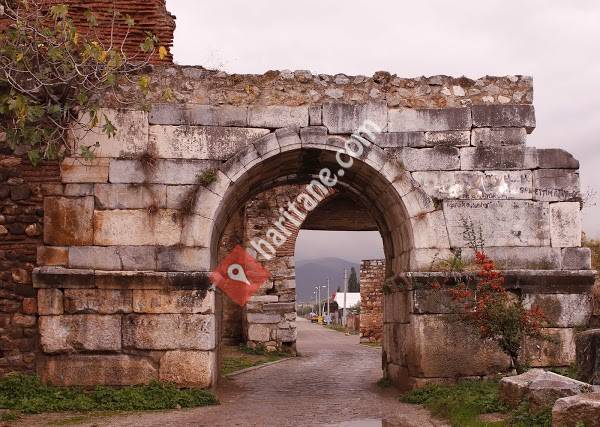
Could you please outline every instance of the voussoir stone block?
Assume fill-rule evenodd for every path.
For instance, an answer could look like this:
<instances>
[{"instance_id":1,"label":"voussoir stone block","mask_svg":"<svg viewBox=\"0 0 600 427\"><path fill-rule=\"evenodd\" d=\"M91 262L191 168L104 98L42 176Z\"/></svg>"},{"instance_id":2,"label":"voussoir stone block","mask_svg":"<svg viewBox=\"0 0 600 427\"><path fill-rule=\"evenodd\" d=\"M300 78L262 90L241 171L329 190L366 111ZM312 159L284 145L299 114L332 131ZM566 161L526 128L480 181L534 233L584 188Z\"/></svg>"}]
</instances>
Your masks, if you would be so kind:
<instances>
[{"instance_id":1,"label":"voussoir stone block","mask_svg":"<svg viewBox=\"0 0 600 427\"><path fill-rule=\"evenodd\" d=\"M248 125L251 127L274 128L282 128L291 126L304 127L309 125L308 107L304 106L291 107L289 106L261 106L256 105L248 107Z\"/></svg>"},{"instance_id":2,"label":"voussoir stone block","mask_svg":"<svg viewBox=\"0 0 600 427\"><path fill-rule=\"evenodd\" d=\"M216 357L216 353L212 351L184 351L177 350L173 351L167 351L161 358L159 364L159 380L177 384L178 386L191 387L198 387L205 388L211 385L215 371L217 368Z\"/></svg>"},{"instance_id":3,"label":"voussoir stone block","mask_svg":"<svg viewBox=\"0 0 600 427\"><path fill-rule=\"evenodd\" d=\"M215 299L214 295L214 291L200 290L133 290L133 311L137 313L159 314L166 313L171 313L175 314L180 313L197 314L195 313L207 314L213 311Z\"/></svg>"},{"instance_id":4,"label":"voussoir stone block","mask_svg":"<svg viewBox=\"0 0 600 427\"><path fill-rule=\"evenodd\" d=\"M110 289L64 289L64 309L66 313L73 314L109 314L128 313L132 312L132 290Z\"/></svg>"},{"instance_id":5,"label":"voussoir stone block","mask_svg":"<svg viewBox=\"0 0 600 427\"><path fill-rule=\"evenodd\" d=\"M282 152L300 149L302 144L300 138L299 133L299 129L295 127L288 127L284 128L276 129L275 133L279 145Z\"/></svg>"},{"instance_id":6,"label":"voussoir stone block","mask_svg":"<svg viewBox=\"0 0 600 427\"><path fill-rule=\"evenodd\" d=\"M101 209L146 209L150 207L162 208L166 207L166 200L167 186L161 185L123 184L96 184L94 187L94 194L96 202L96 208Z\"/></svg>"},{"instance_id":7,"label":"voussoir stone block","mask_svg":"<svg viewBox=\"0 0 600 427\"><path fill-rule=\"evenodd\" d=\"M538 150L532 147L518 146L502 146L496 147L480 146L478 147L465 147L460 150L460 169L465 170L513 170L534 169L538 167Z\"/></svg>"},{"instance_id":8,"label":"voussoir stone block","mask_svg":"<svg viewBox=\"0 0 600 427\"><path fill-rule=\"evenodd\" d=\"M44 198L44 243L52 245L65 245L69 246L88 245L92 243L93 239L93 230L91 226L94 209L94 198L90 196L78 198L50 197Z\"/></svg>"},{"instance_id":9,"label":"voussoir stone block","mask_svg":"<svg viewBox=\"0 0 600 427\"><path fill-rule=\"evenodd\" d=\"M551 243L553 247L577 247L581 246L582 221L581 220L581 206L579 202L561 202L550 204L550 229Z\"/></svg>"},{"instance_id":10,"label":"voussoir stone block","mask_svg":"<svg viewBox=\"0 0 600 427\"><path fill-rule=\"evenodd\" d=\"M149 350L214 350L216 341L216 328L214 315L190 314L130 314L123 317L123 346L130 348Z\"/></svg>"},{"instance_id":11,"label":"voussoir stone block","mask_svg":"<svg viewBox=\"0 0 600 427\"><path fill-rule=\"evenodd\" d=\"M94 218L94 244L99 245L173 245L180 243L181 231L181 223L176 210L161 209L154 213L143 210L129 210L95 211Z\"/></svg>"},{"instance_id":12,"label":"voussoir stone block","mask_svg":"<svg viewBox=\"0 0 600 427\"><path fill-rule=\"evenodd\" d=\"M464 130L470 130L471 126L471 110L467 107L461 107L459 108L429 109L417 109L403 108L396 110L389 110L388 115L388 132L431 131Z\"/></svg>"},{"instance_id":13,"label":"voussoir stone block","mask_svg":"<svg viewBox=\"0 0 600 427\"><path fill-rule=\"evenodd\" d=\"M365 128L372 132L382 132L387 127L388 113L387 105L384 103L374 103L360 104L330 103L323 104L323 125L328 128L330 134L346 134L357 133L360 128Z\"/></svg>"},{"instance_id":14,"label":"voussoir stone block","mask_svg":"<svg viewBox=\"0 0 600 427\"><path fill-rule=\"evenodd\" d=\"M83 315L41 316L39 321L40 344L44 353L62 353L82 351L119 351L121 347L121 315L105 315L85 314Z\"/></svg>"},{"instance_id":15,"label":"voussoir stone block","mask_svg":"<svg viewBox=\"0 0 600 427\"><path fill-rule=\"evenodd\" d=\"M525 128L517 128L507 127L505 128L474 128L471 133L471 145L476 146L502 146L525 145L527 137L527 133Z\"/></svg>"},{"instance_id":16,"label":"voussoir stone block","mask_svg":"<svg viewBox=\"0 0 600 427\"><path fill-rule=\"evenodd\" d=\"M214 126L247 126L247 106L241 106L225 105L217 106L198 104L187 104L183 105L173 104L156 104L152 106L149 115L149 123L152 125L179 125Z\"/></svg>"},{"instance_id":17,"label":"voussoir stone block","mask_svg":"<svg viewBox=\"0 0 600 427\"><path fill-rule=\"evenodd\" d=\"M145 384L158 379L158 371L149 358L137 356L120 354L85 355L79 354L42 357L38 366L38 374L43 382L59 386L94 386L99 385L120 386Z\"/></svg>"},{"instance_id":18,"label":"voussoir stone block","mask_svg":"<svg viewBox=\"0 0 600 427\"><path fill-rule=\"evenodd\" d=\"M156 155L160 158L168 158L225 160L230 157L236 152L249 144L254 140L268 133L268 129L208 126L168 126L156 125L150 127L150 142L156 151Z\"/></svg>"},{"instance_id":19,"label":"voussoir stone block","mask_svg":"<svg viewBox=\"0 0 600 427\"><path fill-rule=\"evenodd\" d=\"M108 182L109 170L109 159L103 158L97 158L90 160L86 160L82 158L77 158L69 157L60 162L61 180L64 183L104 183Z\"/></svg>"},{"instance_id":20,"label":"voussoir stone block","mask_svg":"<svg viewBox=\"0 0 600 427\"><path fill-rule=\"evenodd\" d=\"M574 158L572 154L562 149L552 148L548 148L544 149L538 149L539 165L540 169L579 169L579 161Z\"/></svg>"},{"instance_id":21,"label":"voussoir stone block","mask_svg":"<svg viewBox=\"0 0 600 427\"><path fill-rule=\"evenodd\" d=\"M472 106L472 112L473 126L477 128L486 127L491 127L495 128L504 127L522 127L526 129L528 133L532 132L536 125L534 105L526 104L520 104L518 105L476 105Z\"/></svg>"},{"instance_id":22,"label":"voussoir stone block","mask_svg":"<svg viewBox=\"0 0 600 427\"><path fill-rule=\"evenodd\" d=\"M93 146L98 142L98 146L94 152L97 157L110 157L114 158L139 154L147 150L148 144L148 115L145 111L127 110L99 109L98 114L99 124L89 132L85 129L75 129L74 134L79 146ZM117 129L116 133L110 137L101 130L105 123L104 116L106 116ZM89 116L84 115L82 121L84 124L90 122ZM73 151L78 154L79 150L76 149Z\"/></svg>"},{"instance_id":23,"label":"voussoir stone block","mask_svg":"<svg viewBox=\"0 0 600 427\"><path fill-rule=\"evenodd\" d=\"M481 228L486 245L493 246L550 246L550 224L548 206L542 202L534 202L526 200L474 200L470 201L458 200L443 201L443 207L448 229L451 247L469 247L464 235L464 219L470 219L477 231Z\"/></svg>"},{"instance_id":24,"label":"voussoir stone block","mask_svg":"<svg viewBox=\"0 0 600 427\"><path fill-rule=\"evenodd\" d=\"M532 199L532 171L418 171L412 173L412 177L429 195L440 200L460 199Z\"/></svg>"}]
</instances>

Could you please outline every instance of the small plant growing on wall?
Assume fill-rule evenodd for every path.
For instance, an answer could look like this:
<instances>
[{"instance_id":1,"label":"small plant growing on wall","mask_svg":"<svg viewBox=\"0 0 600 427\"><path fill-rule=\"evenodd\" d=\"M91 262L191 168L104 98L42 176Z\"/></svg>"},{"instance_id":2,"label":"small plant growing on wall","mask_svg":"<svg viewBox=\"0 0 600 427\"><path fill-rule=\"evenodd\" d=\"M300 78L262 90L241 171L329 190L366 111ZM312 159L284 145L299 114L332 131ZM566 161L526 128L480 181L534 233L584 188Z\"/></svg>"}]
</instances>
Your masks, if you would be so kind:
<instances>
[{"instance_id":1,"label":"small plant growing on wall","mask_svg":"<svg viewBox=\"0 0 600 427\"><path fill-rule=\"evenodd\" d=\"M0 0L0 17L5 27L0 33L0 126L5 129L7 142L14 151L19 146L34 165L43 159L53 160L75 153L87 159L93 158L96 145L79 146L76 135L84 135L93 128L98 128L110 138L118 132L115 126L99 108L99 98L108 94L117 105L126 106L142 99L149 90L150 78L143 73L153 55L166 58L167 49L159 45L157 38L149 32L141 45L139 54L129 58L124 51L125 40L136 24L131 17L112 10L112 30L120 20L128 29L123 39L101 40L98 36L98 19L92 10L86 11L87 28L75 27L67 5L33 0ZM120 96L119 90L124 84L137 87L138 99Z\"/></svg>"},{"instance_id":2,"label":"small plant growing on wall","mask_svg":"<svg viewBox=\"0 0 600 427\"><path fill-rule=\"evenodd\" d=\"M503 352L509 356L513 366L518 373L522 373L524 369L521 359L524 340L530 338L543 338L542 329L546 322L543 311L536 305L527 310L518 296L508 291L505 287L505 278L501 271L497 270L494 261L489 258L484 249L485 243L481 227L477 227L472 221L463 220L464 236L470 247L475 253L475 262L478 270L472 282L466 283L461 281L448 288L435 283L432 287L441 291L449 292L452 299L461 304L464 309L462 320L476 331L482 340L495 342Z\"/></svg>"}]
</instances>

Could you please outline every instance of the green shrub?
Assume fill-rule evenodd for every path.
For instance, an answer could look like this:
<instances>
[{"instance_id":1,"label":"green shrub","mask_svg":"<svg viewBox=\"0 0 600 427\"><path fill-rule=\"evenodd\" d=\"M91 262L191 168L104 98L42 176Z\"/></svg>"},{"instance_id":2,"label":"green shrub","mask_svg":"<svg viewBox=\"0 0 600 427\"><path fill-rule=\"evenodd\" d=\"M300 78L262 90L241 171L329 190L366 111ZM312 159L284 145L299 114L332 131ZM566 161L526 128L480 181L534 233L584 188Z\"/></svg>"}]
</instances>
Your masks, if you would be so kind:
<instances>
[{"instance_id":1,"label":"green shrub","mask_svg":"<svg viewBox=\"0 0 600 427\"><path fill-rule=\"evenodd\" d=\"M512 415L510 422L510 427L551 427L552 425L551 408L545 408L536 412L531 412L529 407L526 403L522 403Z\"/></svg>"},{"instance_id":2,"label":"green shrub","mask_svg":"<svg viewBox=\"0 0 600 427\"><path fill-rule=\"evenodd\" d=\"M153 382L148 385L132 386L120 388L114 388L99 386L92 390L86 390L78 388L63 388L42 384L37 377L29 375L13 374L0 380L0 408L10 409L29 414L47 412L76 411L122 411L174 409L178 407L186 408L216 404L217 400L213 394L205 390L195 389L178 389L174 384Z\"/></svg>"}]
</instances>

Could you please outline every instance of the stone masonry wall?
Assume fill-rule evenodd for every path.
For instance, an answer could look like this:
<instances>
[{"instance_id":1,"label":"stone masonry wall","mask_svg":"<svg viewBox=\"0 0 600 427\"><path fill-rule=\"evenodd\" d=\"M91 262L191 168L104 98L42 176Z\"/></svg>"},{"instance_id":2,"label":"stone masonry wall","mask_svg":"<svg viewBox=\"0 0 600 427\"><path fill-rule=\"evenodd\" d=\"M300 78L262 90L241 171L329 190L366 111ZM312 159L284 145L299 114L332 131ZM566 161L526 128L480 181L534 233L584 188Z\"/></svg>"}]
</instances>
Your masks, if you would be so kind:
<instances>
[{"instance_id":1,"label":"stone masonry wall","mask_svg":"<svg viewBox=\"0 0 600 427\"><path fill-rule=\"evenodd\" d=\"M381 342L383 331L383 286L385 279L385 260L362 260L360 267L360 287L361 301L360 324L360 337L361 341L370 342Z\"/></svg>"},{"instance_id":2,"label":"stone masonry wall","mask_svg":"<svg viewBox=\"0 0 600 427\"><path fill-rule=\"evenodd\" d=\"M469 217L482 232L490 255L513 281L527 304L539 304L553 314L551 333L560 338L561 353L535 346L539 363L565 365L571 356L573 330L589 316L589 289L596 274L590 269L589 250L582 248L578 162L562 149L537 149L526 145L527 134L535 129L531 79L523 76L487 77L476 80L439 76L404 80L383 72L371 77L315 76L307 72L270 72L260 76L239 76L188 67L158 67L153 77L151 98L158 102L149 111L104 109L119 131L110 140L99 133L82 136L84 145L99 142L95 161L67 157L61 164L61 183L73 184L71 192L44 198L44 246L37 251L41 266L33 271L33 284L38 290L39 332L42 355L38 367L43 379L60 383L147 382L152 377L205 386L216 382L220 320L219 301L206 275L222 255L217 249L230 218L259 193L282 184L302 184L327 164L337 170L334 153L341 148L340 138L354 131L368 118L382 129L340 183L365 203L382 233L386 257L386 274L390 280L440 270L440 262L461 248L469 258L461 219ZM397 382L411 378L413 383L439 378L495 373L506 367L493 349L473 345L472 364L464 357L449 369L446 362L466 333L451 322L453 314L443 305L426 305L427 298L413 291L384 294L384 344L386 373ZM294 293L287 278L279 277L272 283L278 294L265 291L247 307L250 316L253 303L264 304L252 324L274 324L275 315L266 320L265 307L277 312L276 342L295 342L292 318L288 328L279 327L284 306L293 311ZM176 102L158 103L160 88L172 87ZM272 342L271 328L261 336L260 342Z\"/></svg>"},{"instance_id":3,"label":"stone masonry wall","mask_svg":"<svg viewBox=\"0 0 600 427\"><path fill-rule=\"evenodd\" d=\"M0 154L0 376L10 371L34 371L37 346L37 308L36 293L33 287L31 274L36 262L36 249L42 242L43 204L43 194L51 194L58 191L64 191L59 183L58 163L43 163L33 168L26 159L16 156Z\"/></svg>"}]
</instances>

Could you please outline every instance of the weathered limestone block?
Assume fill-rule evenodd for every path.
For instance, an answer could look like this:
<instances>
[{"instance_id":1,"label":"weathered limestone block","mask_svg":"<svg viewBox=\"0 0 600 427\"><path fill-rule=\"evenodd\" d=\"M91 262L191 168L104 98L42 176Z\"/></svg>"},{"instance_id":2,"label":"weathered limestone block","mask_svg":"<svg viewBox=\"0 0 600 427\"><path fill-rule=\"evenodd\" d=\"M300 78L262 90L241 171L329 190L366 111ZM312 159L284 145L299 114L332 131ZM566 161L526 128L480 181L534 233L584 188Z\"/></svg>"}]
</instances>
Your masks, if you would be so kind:
<instances>
[{"instance_id":1,"label":"weathered limestone block","mask_svg":"<svg viewBox=\"0 0 600 427\"><path fill-rule=\"evenodd\" d=\"M600 426L600 392L593 392L591 393L585 393L561 398L556 401L552 409L552 427L576 427L580 426L591 427L596 427Z\"/></svg>"},{"instance_id":2,"label":"weathered limestone block","mask_svg":"<svg viewBox=\"0 0 600 427\"><path fill-rule=\"evenodd\" d=\"M453 299L451 294L443 290L437 289L424 288L417 288L409 292L412 300L411 309L411 313L422 314L454 314L462 312L464 307L461 303Z\"/></svg>"},{"instance_id":3,"label":"weathered limestone block","mask_svg":"<svg viewBox=\"0 0 600 427\"><path fill-rule=\"evenodd\" d=\"M213 315L190 314L130 314L123 317L123 346L129 348L151 350L214 350L216 341L216 330L215 319Z\"/></svg>"},{"instance_id":4,"label":"weathered limestone block","mask_svg":"<svg viewBox=\"0 0 600 427\"><path fill-rule=\"evenodd\" d=\"M525 294L523 297L523 304L525 308L530 308L536 306L541 308L550 326L559 327L576 327L587 326L590 317L592 313L592 298L590 294Z\"/></svg>"},{"instance_id":5,"label":"weathered limestone block","mask_svg":"<svg viewBox=\"0 0 600 427\"><path fill-rule=\"evenodd\" d=\"M92 160L86 160L82 158L66 158L60 163L61 175L61 181L64 183L103 183L108 182L109 168L109 160L105 158L96 158Z\"/></svg>"},{"instance_id":6,"label":"weathered limestone block","mask_svg":"<svg viewBox=\"0 0 600 427\"><path fill-rule=\"evenodd\" d=\"M505 128L474 128L471 133L471 145L476 146L492 146L515 145L525 145L527 136L526 128L515 128L507 127Z\"/></svg>"},{"instance_id":7,"label":"weathered limestone block","mask_svg":"<svg viewBox=\"0 0 600 427\"><path fill-rule=\"evenodd\" d=\"M441 131L439 132L425 132L424 142L425 146L435 147L436 146L470 146L471 131Z\"/></svg>"},{"instance_id":8,"label":"weathered limestone block","mask_svg":"<svg viewBox=\"0 0 600 427\"><path fill-rule=\"evenodd\" d=\"M44 353L60 353L82 351L121 351L121 315L97 315L85 314L83 315L41 316L39 321L40 344Z\"/></svg>"},{"instance_id":9,"label":"weathered limestone block","mask_svg":"<svg viewBox=\"0 0 600 427\"><path fill-rule=\"evenodd\" d=\"M281 128L276 130L275 132L281 151L282 152L299 149L301 148L301 142L298 129L293 127Z\"/></svg>"},{"instance_id":10,"label":"weathered limestone block","mask_svg":"<svg viewBox=\"0 0 600 427\"><path fill-rule=\"evenodd\" d=\"M132 312L132 290L94 289L64 289L64 312L71 314L109 314L128 313Z\"/></svg>"},{"instance_id":11,"label":"weathered limestone block","mask_svg":"<svg viewBox=\"0 0 600 427\"><path fill-rule=\"evenodd\" d=\"M471 128L471 109L466 108L423 109L412 109L404 108L396 110L390 110L388 114L388 132L424 131L468 130Z\"/></svg>"},{"instance_id":12,"label":"weathered limestone block","mask_svg":"<svg viewBox=\"0 0 600 427\"><path fill-rule=\"evenodd\" d=\"M43 357L38 365L38 374L43 382L59 386L93 386L100 385L119 386L145 384L158 379L158 371L151 362L149 358L123 354L113 355L106 354L98 355L64 355Z\"/></svg>"},{"instance_id":13,"label":"weathered limestone block","mask_svg":"<svg viewBox=\"0 0 600 427\"><path fill-rule=\"evenodd\" d=\"M117 247L91 246L75 246L70 248L69 255L69 268L94 268L104 270L117 270L121 269L121 263Z\"/></svg>"},{"instance_id":14,"label":"weathered limestone block","mask_svg":"<svg viewBox=\"0 0 600 427\"><path fill-rule=\"evenodd\" d=\"M274 132L272 132L261 137L257 139L253 142L255 149L260 157L264 160L277 154L281 152L276 136Z\"/></svg>"},{"instance_id":15,"label":"weathered limestone block","mask_svg":"<svg viewBox=\"0 0 600 427\"><path fill-rule=\"evenodd\" d=\"M521 127L526 128L527 132L531 133L536 125L534 105L524 105L473 105L472 111L473 126L477 128L486 127Z\"/></svg>"},{"instance_id":16,"label":"weathered limestone block","mask_svg":"<svg viewBox=\"0 0 600 427\"><path fill-rule=\"evenodd\" d=\"M415 148L385 149L387 153L401 162L406 170L411 171L436 170L456 170L460 169L460 164L459 151L457 148L448 146L440 146L433 148L423 148L419 149Z\"/></svg>"},{"instance_id":17,"label":"weathered limestone block","mask_svg":"<svg viewBox=\"0 0 600 427\"><path fill-rule=\"evenodd\" d=\"M592 387L588 384L551 372L540 369L531 369L522 374L503 378L500 382L500 397L506 403L512 406L518 406L520 402L525 401L529 403L532 409L537 410L547 407L552 406L558 398L577 394L592 391Z\"/></svg>"},{"instance_id":18,"label":"weathered limestone block","mask_svg":"<svg viewBox=\"0 0 600 427\"><path fill-rule=\"evenodd\" d=\"M579 173L573 170L565 169L540 169L533 172L534 200L549 201L560 201L577 200L581 198Z\"/></svg>"},{"instance_id":19,"label":"weathered limestone block","mask_svg":"<svg viewBox=\"0 0 600 427\"><path fill-rule=\"evenodd\" d=\"M550 229L549 214L547 204L525 200L513 201L509 200L477 201L444 201L443 208L447 224L451 247L467 247L468 243L463 236L464 228L463 219L470 219L478 230L480 226L487 246L550 246Z\"/></svg>"},{"instance_id":20,"label":"weathered limestone block","mask_svg":"<svg viewBox=\"0 0 600 427\"><path fill-rule=\"evenodd\" d=\"M198 290L133 290L133 311L137 313L159 314L166 313L180 313L197 314L195 313L207 314L212 313L215 301L214 291Z\"/></svg>"},{"instance_id":21,"label":"weathered limestone block","mask_svg":"<svg viewBox=\"0 0 600 427\"><path fill-rule=\"evenodd\" d=\"M202 247L206 248L210 247L210 240L214 224L212 220L202 216L194 214L185 218L181 235L181 243L185 246L189 246Z\"/></svg>"},{"instance_id":22,"label":"weathered limestone block","mask_svg":"<svg viewBox=\"0 0 600 427\"><path fill-rule=\"evenodd\" d=\"M454 253L449 249L439 249L436 248L432 249L415 249L410 251L410 267L409 271L434 271L438 270L443 271L447 269L447 265L444 265L444 261L454 257Z\"/></svg>"},{"instance_id":23,"label":"weathered limestone block","mask_svg":"<svg viewBox=\"0 0 600 427\"><path fill-rule=\"evenodd\" d=\"M440 248L438 249L450 248L449 238L443 211L439 210L410 218L414 235L413 243L415 248L419 249L424 248Z\"/></svg>"},{"instance_id":24,"label":"weathered limestone block","mask_svg":"<svg viewBox=\"0 0 600 427\"><path fill-rule=\"evenodd\" d=\"M587 270L591 269L591 249L586 247L574 247L572 248L566 248L562 249L562 268L566 270Z\"/></svg>"},{"instance_id":25,"label":"weathered limestone block","mask_svg":"<svg viewBox=\"0 0 600 427\"><path fill-rule=\"evenodd\" d=\"M476 334L469 333L461 322L451 315L418 315L412 317L410 325L410 347L407 352L408 356L408 365L411 376L420 377L435 377L479 376L495 374L507 370L510 365L509 358L494 345L488 342L483 343ZM468 365L464 360L469 360Z\"/></svg>"},{"instance_id":26,"label":"weathered limestone block","mask_svg":"<svg viewBox=\"0 0 600 427\"><path fill-rule=\"evenodd\" d=\"M266 342L270 340L271 328L264 324L249 324L247 332L247 338L249 341L262 342Z\"/></svg>"},{"instance_id":27,"label":"weathered limestone block","mask_svg":"<svg viewBox=\"0 0 600 427\"><path fill-rule=\"evenodd\" d=\"M292 126L303 127L308 126L309 122L308 117L308 107L304 106L293 107L283 106L262 106L254 105L248 107L248 125L251 127L274 128L282 128Z\"/></svg>"},{"instance_id":28,"label":"weathered limestone block","mask_svg":"<svg viewBox=\"0 0 600 427\"><path fill-rule=\"evenodd\" d=\"M179 386L190 387L199 387L204 388L209 387L212 383L213 377L217 368L216 361L216 353L213 351L168 351L160 358L159 379L162 381L174 383Z\"/></svg>"},{"instance_id":29,"label":"weathered limestone block","mask_svg":"<svg viewBox=\"0 0 600 427\"><path fill-rule=\"evenodd\" d=\"M265 324L270 323L276 323L281 322L282 318L281 314L277 313L248 313L246 318L247 318L248 323L261 323Z\"/></svg>"},{"instance_id":30,"label":"weathered limestone block","mask_svg":"<svg viewBox=\"0 0 600 427\"><path fill-rule=\"evenodd\" d=\"M37 265L58 266L66 266L68 263L68 256L69 248L64 247L43 246L41 245L37 247Z\"/></svg>"},{"instance_id":31,"label":"weathered limestone block","mask_svg":"<svg viewBox=\"0 0 600 427\"><path fill-rule=\"evenodd\" d=\"M176 159L197 159L226 160L239 150L250 144L254 140L268 133L269 129L241 128L237 127L197 126L150 126L150 144L154 147L159 158Z\"/></svg>"},{"instance_id":32,"label":"weathered limestone block","mask_svg":"<svg viewBox=\"0 0 600 427\"><path fill-rule=\"evenodd\" d=\"M514 170L533 169L537 168L538 162L538 153L536 148L521 146L505 146L495 147L482 146L478 147L465 147L460 150L460 170Z\"/></svg>"},{"instance_id":33,"label":"weathered limestone block","mask_svg":"<svg viewBox=\"0 0 600 427\"><path fill-rule=\"evenodd\" d=\"M72 288L93 288L95 285L95 278L94 271L90 269L68 269L61 267L49 266L34 268L32 274L33 284L34 288L57 288L61 289Z\"/></svg>"},{"instance_id":34,"label":"weathered limestone block","mask_svg":"<svg viewBox=\"0 0 600 427\"><path fill-rule=\"evenodd\" d=\"M494 262L497 268L505 270L516 269L539 270L548 270L561 269L561 252L559 248L543 247L486 247L485 250L487 254ZM474 264L475 262L475 255L473 250L463 250L462 255L464 262Z\"/></svg>"},{"instance_id":35,"label":"weathered limestone block","mask_svg":"<svg viewBox=\"0 0 600 427\"><path fill-rule=\"evenodd\" d=\"M262 307L263 311L268 312L273 312L284 313L295 312L295 302L275 302L273 303L264 303Z\"/></svg>"},{"instance_id":36,"label":"weathered limestone block","mask_svg":"<svg viewBox=\"0 0 600 427\"><path fill-rule=\"evenodd\" d=\"M427 147L425 140L425 132L389 132L387 133L381 133L377 134L374 143L383 148L395 148L402 147L423 148Z\"/></svg>"},{"instance_id":37,"label":"weathered limestone block","mask_svg":"<svg viewBox=\"0 0 600 427\"><path fill-rule=\"evenodd\" d=\"M64 189L63 196L76 197L89 196L94 195L94 184L90 183L86 183L82 184L77 183L75 184L65 184Z\"/></svg>"},{"instance_id":38,"label":"weathered limestone block","mask_svg":"<svg viewBox=\"0 0 600 427\"><path fill-rule=\"evenodd\" d=\"M387 362L401 366L407 366L407 349L410 344L409 340L410 324L403 323L384 324L384 345Z\"/></svg>"},{"instance_id":39,"label":"weathered limestone block","mask_svg":"<svg viewBox=\"0 0 600 427\"><path fill-rule=\"evenodd\" d=\"M98 112L99 123L97 127L88 132L84 129L73 130L79 146L89 146L99 144L95 151L96 157L113 157L113 158L138 154L146 150L148 145L148 115L145 111L101 109ZM102 127L105 123L104 118L104 114L117 129L116 135L110 137L102 131ZM84 116L81 123L90 123L89 117ZM78 153L77 149L73 152Z\"/></svg>"},{"instance_id":40,"label":"weathered limestone block","mask_svg":"<svg viewBox=\"0 0 600 427\"><path fill-rule=\"evenodd\" d=\"M149 184L154 183L172 185L193 185L197 184L199 175L208 170L213 170L218 168L221 162L216 160L165 159L156 159L153 164L144 164L138 160L116 159L111 159L109 167L109 181L112 183L126 183Z\"/></svg>"},{"instance_id":41,"label":"weathered limestone block","mask_svg":"<svg viewBox=\"0 0 600 427\"><path fill-rule=\"evenodd\" d=\"M581 380L594 385L600 385L600 329L591 329L580 332L575 335L576 355L576 363L578 376Z\"/></svg>"},{"instance_id":42,"label":"weathered limestone block","mask_svg":"<svg viewBox=\"0 0 600 427\"><path fill-rule=\"evenodd\" d=\"M58 245L75 246L92 244L93 238L93 229L91 226L94 209L94 198L90 196L80 198L48 197L44 198L44 243L52 245Z\"/></svg>"},{"instance_id":43,"label":"weathered limestone block","mask_svg":"<svg viewBox=\"0 0 600 427\"><path fill-rule=\"evenodd\" d=\"M532 199L532 171L488 171L484 172L474 171L423 171L421 172L413 172L412 176L419 185L431 196L441 200L456 199Z\"/></svg>"},{"instance_id":44,"label":"weathered limestone block","mask_svg":"<svg viewBox=\"0 0 600 427\"><path fill-rule=\"evenodd\" d=\"M582 221L581 220L581 206L579 202L561 202L550 204L550 231L551 243L553 247L577 247L581 246Z\"/></svg>"},{"instance_id":45,"label":"weathered limestone block","mask_svg":"<svg viewBox=\"0 0 600 427\"><path fill-rule=\"evenodd\" d=\"M571 328L543 328L541 332L552 340L542 339L528 339L523 347L522 358L524 362L528 362L530 366L537 367L562 366L570 366L575 360L575 351L574 330Z\"/></svg>"},{"instance_id":46,"label":"weathered limestone block","mask_svg":"<svg viewBox=\"0 0 600 427\"><path fill-rule=\"evenodd\" d=\"M142 271L109 271L95 270L93 277L93 285L100 289L166 289L170 287L170 281L166 272Z\"/></svg>"},{"instance_id":47,"label":"weathered limestone block","mask_svg":"<svg viewBox=\"0 0 600 427\"><path fill-rule=\"evenodd\" d=\"M206 271L210 270L210 250L207 248L193 247L159 247L157 253L157 265L159 271Z\"/></svg>"},{"instance_id":48,"label":"weathered limestone block","mask_svg":"<svg viewBox=\"0 0 600 427\"><path fill-rule=\"evenodd\" d=\"M572 155L563 149L553 148L546 149L538 149L539 167L543 169L579 169L579 161L575 159Z\"/></svg>"},{"instance_id":49,"label":"weathered limestone block","mask_svg":"<svg viewBox=\"0 0 600 427\"><path fill-rule=\"evenodd\" d=\"M156 213L151 213L146 210L129 210L95 211L94 216L94 245L174 245L180 242L181 234L181 224L176 210L166 209L159 209Z\"/></svg>"},{"instance_id":50,"label":"weathered limestone block","mask_svg":"<svg viewBox=\"0 0 600 427\"><path fill-rule=\"evenodd\" d=\"M281 342L287 342L287 343L291 342L295 342L297 339L297 329L295 328L292 328L288 329L277 329L276 332L276 339Z\"/></svg>"},{"instance_id":51,"label":"weathered limestone block","mask_svg":"<svg viewBox=\"0 0 600 427\"><path fill-rule=\"evenodd\" d=\"M161 185L116 184L96 184L94 187L94 193L97 209L146 209L151 207L160 208L166 207L167 193L167 186Z\"/></svg>"},{"instance_id":52,"label":"weathered limestone block","mask_svg":"<svg viewBox=\"0 0 600 427\"><path fill-rule=\"evenodd\" d=\"M319 126L323 125L322 114L322 106L320 105L311 105L313 106L309 106L309 125L312 126Z\"/></svg>"},{"instance_id":53,"label":"weathered limestone block","mask_svg":"<svg viewBox=\"0 0 600 427\"><path fill-rule=\"evenodd\" d=\"M217 106L197 104L187 104L183 105L173 104L154 104L151 109L148 117L150 125L184 125L207 126L247 126L247 106L243 106L223 105Z\"/></svg>"},{"instance_id":54,"label":"weathered limestone block","mask_svg":"<svg viewBox=\"0 0 600 427\"><path fill-rule=\"evenodd\" d=\"M325 103L322 108L323 125L329 129L329 133L334 134L347 134L356 133L360 127L366 127L370 131L375 133L379 127L379 131L383 131L387 127L388 114L387 105L383 103L351 104L337 103ZM370 122L368 125L366 121Z\"/></svg>"},{"instance_id":55,"label":"weathered limestone block","mask_svg":"<svg viewBox=\"0 0 600 427\"><path fill-rule=\"evenodd\" d=\"M59 315L63 314L63 291L56 289L39 289L37 292L37 301L38 307L37 311L40 316L45 315Z\"/></svg>"}]
</instances>

